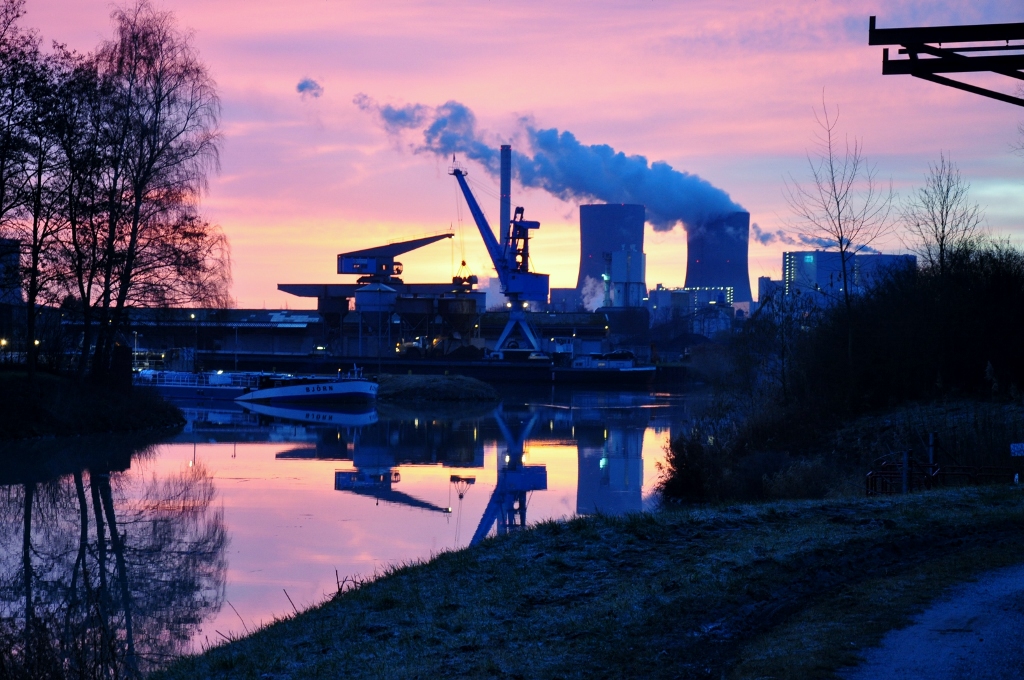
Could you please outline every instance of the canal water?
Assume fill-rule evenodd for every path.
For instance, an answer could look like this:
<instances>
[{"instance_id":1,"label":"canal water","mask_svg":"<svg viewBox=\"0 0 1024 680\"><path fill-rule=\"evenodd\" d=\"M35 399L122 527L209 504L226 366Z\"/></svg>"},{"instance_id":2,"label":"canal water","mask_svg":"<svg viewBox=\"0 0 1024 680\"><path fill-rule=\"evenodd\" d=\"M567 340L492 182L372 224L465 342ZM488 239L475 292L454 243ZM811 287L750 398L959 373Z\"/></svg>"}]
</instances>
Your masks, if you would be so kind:
<instances>
[{"instance_id":1,"label":"canal water","mask_svg":"<svg viewBox=\"0 0 1024 680\"><path fill-rule=\"evenodd\" d=\"M49 444L46 465L9 467L0 476L0 653L26 667L155 667L182 653L202 649L319 602L351 582L373 577L391 566L421 560L541 521L594 513L621 514L651 507L666 443L689 419L688 398L682 394L572 392L506 393L501 404L415 408L384 406L364 412L261 409L257 412L222 402L181 405L189 424L170 441L151 442L128 437Z\"/></svg>"}]
</instances>

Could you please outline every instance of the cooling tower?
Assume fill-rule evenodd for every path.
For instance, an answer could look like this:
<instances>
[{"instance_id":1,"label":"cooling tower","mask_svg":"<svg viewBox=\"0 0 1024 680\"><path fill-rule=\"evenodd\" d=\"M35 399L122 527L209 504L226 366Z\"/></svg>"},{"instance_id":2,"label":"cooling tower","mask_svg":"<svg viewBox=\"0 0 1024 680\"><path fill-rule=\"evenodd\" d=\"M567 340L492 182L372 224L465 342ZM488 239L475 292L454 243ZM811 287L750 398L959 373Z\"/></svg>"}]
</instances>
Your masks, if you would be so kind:
<instances>
[{"instance_id":1,"label":"cooling tower","mask_svg":"<svg viewBox=\"0 0 1024 680\"><path fill-rule=\"evenodd\" d=\"M603 275L608 274L612 253L624 250L642 253L645 217L645 209L644 205L628 204L592 204L580 206L580 231L581 253L577 287L577 294L581 296L585 283L588 278L601 283Z\"/></svg>"},{"instance_id":2,"label":"cooling tower","mask_svg":"<svg viewBox=\"0 0 1024 680\"><path fill-rule=\"evenodd\" d=\"M746 212L733 212L710 219L700 226L687 231L688 258L685 281L685 288L733 286L735 302L752 302L748 268L748 248L750 215Z\"/></svg>"}]
</instances>

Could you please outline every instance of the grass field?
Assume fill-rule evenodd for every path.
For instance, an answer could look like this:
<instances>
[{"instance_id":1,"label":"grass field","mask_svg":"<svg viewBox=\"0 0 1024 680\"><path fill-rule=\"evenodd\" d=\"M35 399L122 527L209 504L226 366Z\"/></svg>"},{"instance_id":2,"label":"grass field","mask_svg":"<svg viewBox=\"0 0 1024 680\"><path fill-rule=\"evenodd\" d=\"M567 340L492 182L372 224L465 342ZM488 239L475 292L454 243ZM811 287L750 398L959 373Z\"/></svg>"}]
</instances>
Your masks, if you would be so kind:
<instances>
[{"instance_id":1,"label":"grass field","mask_svg":"<svg viewBox=\"0 0 1024 680\"><path fill-rule=\"evenodd\" d=\"M320 606L174 664L157 678L423 678L474 677L547 678L646 677L823 678L858 660L859 650L876 643L886 631L902 625L946 588L992 568L1024 562L1024 488L990 487L949 490L886 498L780 502L695 509L682 508L616 518L602 516L547 523L461 551L442 553L426 563L398 567L365 584L342 583L338 593Z\"/></svg>"}]
</instances>

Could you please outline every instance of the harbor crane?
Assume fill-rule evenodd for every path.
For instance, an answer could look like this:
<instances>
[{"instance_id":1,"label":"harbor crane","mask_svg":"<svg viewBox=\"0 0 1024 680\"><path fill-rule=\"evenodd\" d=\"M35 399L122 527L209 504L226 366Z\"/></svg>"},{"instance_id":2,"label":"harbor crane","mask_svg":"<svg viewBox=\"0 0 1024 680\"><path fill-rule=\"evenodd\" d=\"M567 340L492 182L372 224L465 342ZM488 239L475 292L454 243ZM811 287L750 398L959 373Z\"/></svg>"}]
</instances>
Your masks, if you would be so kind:
<instances>
[{"instance_id":1,"label":"harbor crane","mask_svg":"<svg viewBox=\"0 0 1024 680\"><path fill-rule=\"evenodd\" d=\"M549 275L530 271L529 250L530 231L540 228L540 222L525 220L523 207L516 207L514 214L510 211L511 171L511 145L502 145L500 151L500 204L499 223L501 240L500 244L466 181L467 170L454 160L449 172L458 182L499 279L502 294L508 299L510 317L495 346L495 350L529 349L535 352L542 351L538 336L527 320L526 311L529 302L548 302ZM517 327L529 347L521 348L516 338Z\"/></svg>"}]
</instances>

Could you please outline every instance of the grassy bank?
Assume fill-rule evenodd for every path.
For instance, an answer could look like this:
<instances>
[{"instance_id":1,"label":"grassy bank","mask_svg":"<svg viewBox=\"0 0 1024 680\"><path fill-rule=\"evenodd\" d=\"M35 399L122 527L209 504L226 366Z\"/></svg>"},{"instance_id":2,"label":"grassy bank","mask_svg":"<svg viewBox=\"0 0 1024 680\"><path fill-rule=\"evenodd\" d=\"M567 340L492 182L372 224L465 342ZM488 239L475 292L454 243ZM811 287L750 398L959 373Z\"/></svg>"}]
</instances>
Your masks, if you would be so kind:
<instances>
[{"instance_id":1,"label":"grassy bank","mask_svg":"<svg viewBox=\"0 0 1024 680\"><path fill-rule=\"evenodd\" d=\"M401 677L682 677L791 678L830 677L837 668L857 662L858 650L877 642L885 631L901 625L948 586L988 569L1024 561L1024 489L992 487L944 491L889 498L786 502L705 509L681 509L619 518L596 517L546 523L527 531L388 572L375 581L345 589L319 607L192 658L181 659L158 678Z\"/></svg>"},{"instance_id":2,"label":"grassy bank","mask_svg":"<svg viewBox=\"0 0 1024 680\"><path fill-rule=\"evenodd\" d=\"M30 381L25 373L0 371L0 440L10 440L49 436L66 436L172 428L181 426L184 422L179 410L166 402L153 392L138 389L122 392L84 382L42 373L38 374Z\"/></svg>"}]
</instances>

